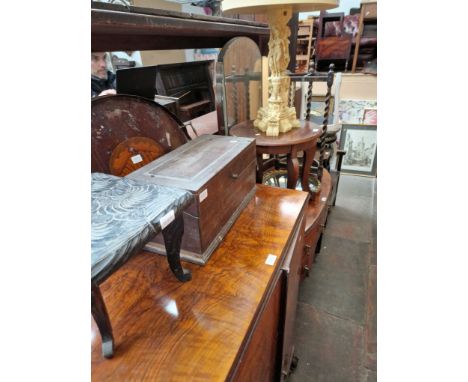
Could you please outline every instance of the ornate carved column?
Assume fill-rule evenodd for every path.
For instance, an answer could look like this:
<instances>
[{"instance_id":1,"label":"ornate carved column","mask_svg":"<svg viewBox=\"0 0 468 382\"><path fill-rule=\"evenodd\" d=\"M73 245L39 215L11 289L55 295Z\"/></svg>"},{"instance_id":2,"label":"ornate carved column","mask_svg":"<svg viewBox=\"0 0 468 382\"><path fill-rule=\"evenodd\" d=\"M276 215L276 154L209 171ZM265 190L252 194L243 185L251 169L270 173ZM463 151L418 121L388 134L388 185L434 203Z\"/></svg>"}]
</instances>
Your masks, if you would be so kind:
<instances>
[{"instance_id":1,"label":"ornate carved column","mask_svg":"<svg viewBox=\"0 0 468 382\"><path fill-rule=\"evenodd\" d=\"M259 109L256 120L254 122L254 126L263 131L269 136L278 136L280 132L286 132L295 127L299 127L300 124L296 117L296 111L294 106L288 107L288 97L290 85L290 79L286 71L290 60L289 51L289 39L290 31L288 23L292 16L292 6L285 6L281 9L275 8L268 9L267 15L270 28L270 33L268 63L270 72L269 81L269 96L268 105Z\"/></svg>"}]
</instances>

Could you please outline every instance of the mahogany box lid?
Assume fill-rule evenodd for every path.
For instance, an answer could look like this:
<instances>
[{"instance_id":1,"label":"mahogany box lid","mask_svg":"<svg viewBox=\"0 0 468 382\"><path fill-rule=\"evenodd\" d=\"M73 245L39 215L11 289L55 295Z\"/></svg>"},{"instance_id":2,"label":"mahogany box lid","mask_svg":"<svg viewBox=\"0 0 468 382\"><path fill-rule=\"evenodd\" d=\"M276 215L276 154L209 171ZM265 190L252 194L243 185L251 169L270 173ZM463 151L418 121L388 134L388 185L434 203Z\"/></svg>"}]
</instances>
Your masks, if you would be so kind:
<instances>
[{"instance_id":1,"label":"mahogany box lid","mask_svg":"<svg viewBox=\"0 0 468 382\"><path fill-rule=\"evenodd\" d=\"M214 176L225 168L226 164L232 161L251 145L255 146L255 138L249 138L208 135L202 135L139 169L128 176L130 178L144 180L150 178L152 182L162 185L180 188L191 191L195 193L208 183Z\"/></svg>"}]
</instances>

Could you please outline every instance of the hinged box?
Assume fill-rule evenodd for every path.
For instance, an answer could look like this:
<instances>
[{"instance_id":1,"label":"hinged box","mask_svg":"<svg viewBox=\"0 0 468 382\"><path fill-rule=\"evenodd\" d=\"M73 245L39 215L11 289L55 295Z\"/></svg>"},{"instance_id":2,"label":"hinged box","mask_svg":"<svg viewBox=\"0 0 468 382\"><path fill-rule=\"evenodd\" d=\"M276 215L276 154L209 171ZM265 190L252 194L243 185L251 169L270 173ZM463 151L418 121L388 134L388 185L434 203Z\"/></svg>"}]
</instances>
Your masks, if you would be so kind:
<instances>
[{"instance_id":1,"label":"hinged box","mask_svg":"<svg viewBox=\"0 0 468 382\"><path fill-rule=\"evenodd\" d=\"M182 242L181 258L199 264L205 264L213 252L222 240L243 209L253 196L255 191L256 156L255 139L224 136L204 135L181 146L132 173L127 178L188 190L194 195L195 201L184 213L185 230ZM165 253L162 235L158 235L155 239L148 244L144 249L163 254Z\"/></svg>"}]
</instances>

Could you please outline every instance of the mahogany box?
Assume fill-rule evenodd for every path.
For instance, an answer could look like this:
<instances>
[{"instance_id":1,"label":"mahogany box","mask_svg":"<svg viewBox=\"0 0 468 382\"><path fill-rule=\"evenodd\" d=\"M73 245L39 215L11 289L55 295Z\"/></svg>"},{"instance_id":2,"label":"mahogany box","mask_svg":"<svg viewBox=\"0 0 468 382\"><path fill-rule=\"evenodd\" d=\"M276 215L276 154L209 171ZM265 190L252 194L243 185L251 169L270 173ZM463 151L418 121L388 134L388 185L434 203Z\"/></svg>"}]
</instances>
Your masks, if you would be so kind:
<instances>
[{"instance_id":1,"label":"mahogany box","mask_svg":"<svg viewBox=\"0 0 468 382\"><path fill-rule=\"evenodd\" d=\"M155 160L127 176L129 178L161 185L179 188L190 191L194 196L195 201L184 213L184 234L181 247L181 258L199 264L205 264L231 227L243 209L253 196L255 191L256 156L255 139L224 136L202 135ZM146 245L145 249L165 255L165 247L161 233Z\"/></svg>"}]
</instances>

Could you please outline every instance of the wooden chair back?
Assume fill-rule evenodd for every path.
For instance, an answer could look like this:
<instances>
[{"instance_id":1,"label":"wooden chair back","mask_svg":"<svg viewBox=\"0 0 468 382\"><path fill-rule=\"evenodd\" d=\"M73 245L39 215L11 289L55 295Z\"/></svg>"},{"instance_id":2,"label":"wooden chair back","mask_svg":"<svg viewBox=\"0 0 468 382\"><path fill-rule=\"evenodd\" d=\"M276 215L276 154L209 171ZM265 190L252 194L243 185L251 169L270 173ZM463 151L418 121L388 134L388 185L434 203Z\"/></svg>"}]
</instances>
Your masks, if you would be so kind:
<instances>
[{"instance_id":1,"label":"wooden chair back","mask_svg":"<svg viewBox=\"0 0 468 382\"><path fill-rule=\"evenodd\" d=\"M220 51L216 65L216 105L218 121L219 134L229 135L229 129L234 125L243 121L248 120L255 119L258 110L262 103L262 79L261 54L258 46L252 39L245 37L237 37L230 40Z\"/></svg>"},{"instance_id":2,"label":"wooden chair back","mask_svg":"<svg viewBox=\"0 0 468 382\"><path fill-rule=\"evenodd\" d=\"M330 110L331 91L332 89L334 78L334 63L330 64L328 73L325 75L316 73L314 69L314 64L311 60L308 73L304 75L299 75L295 74L291 75L291 86L289 102L292 107L295 101L294 93L295 96L296 82L308 82L308 87L304 119L310 122L312 113L312 104L313 86L314 82L326 82L327 88L324 104L323 120L321 125L322 129L322 133L320 138L317 143L320 153L317 172L319 180L321 180L324 164L324 156L325 152L328 122Z\"/></svg>"}]
</instances>

